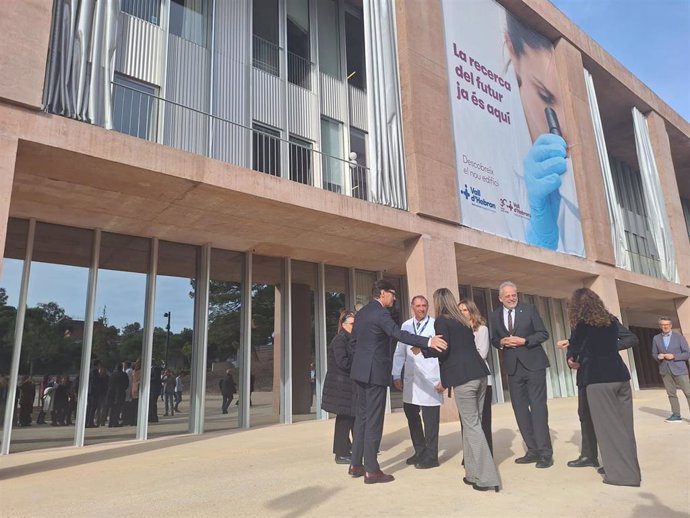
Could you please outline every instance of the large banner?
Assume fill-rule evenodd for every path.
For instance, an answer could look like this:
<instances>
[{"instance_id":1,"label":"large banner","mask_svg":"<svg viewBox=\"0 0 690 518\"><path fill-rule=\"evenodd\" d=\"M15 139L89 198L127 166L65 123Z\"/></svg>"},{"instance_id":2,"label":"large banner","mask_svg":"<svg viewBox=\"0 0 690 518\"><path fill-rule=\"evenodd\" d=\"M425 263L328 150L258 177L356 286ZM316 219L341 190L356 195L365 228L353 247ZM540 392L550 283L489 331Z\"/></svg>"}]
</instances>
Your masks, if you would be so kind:
<instances>
[{"instance_id":1,"label":"large banner","mask_svg":"<svg viewBox=\"0 0 690 518\"><path fill-rule=\"evenodd\" d=\"M584 246L572 167L568 150L568 133L563 114L564 106L551 42L543 36L525 27L493 0L443 0L446 50L456 152L460 205L463 225L533 245L584 257Z\"/></svg>"}]
</instances>

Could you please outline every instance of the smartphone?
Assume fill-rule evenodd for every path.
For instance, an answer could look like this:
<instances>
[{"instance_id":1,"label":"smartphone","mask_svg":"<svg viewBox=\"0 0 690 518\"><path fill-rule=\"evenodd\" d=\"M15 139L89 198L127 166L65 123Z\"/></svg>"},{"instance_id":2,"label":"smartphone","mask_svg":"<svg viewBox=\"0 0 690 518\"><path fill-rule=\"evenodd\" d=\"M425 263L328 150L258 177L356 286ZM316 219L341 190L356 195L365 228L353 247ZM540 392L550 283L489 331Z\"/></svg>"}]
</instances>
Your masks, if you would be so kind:
<instances>
[{"instance_id":1,"label":"smartphone","mask_svg":"<svg viewBox=\"0 0 690 518\"><path fill-rule=\"evenodd\" d=\"M544 108L547 125L549 129L549 133L557 135L562 137L562 133L555 110L549 107Z\"/></svg>"}]
</instances>

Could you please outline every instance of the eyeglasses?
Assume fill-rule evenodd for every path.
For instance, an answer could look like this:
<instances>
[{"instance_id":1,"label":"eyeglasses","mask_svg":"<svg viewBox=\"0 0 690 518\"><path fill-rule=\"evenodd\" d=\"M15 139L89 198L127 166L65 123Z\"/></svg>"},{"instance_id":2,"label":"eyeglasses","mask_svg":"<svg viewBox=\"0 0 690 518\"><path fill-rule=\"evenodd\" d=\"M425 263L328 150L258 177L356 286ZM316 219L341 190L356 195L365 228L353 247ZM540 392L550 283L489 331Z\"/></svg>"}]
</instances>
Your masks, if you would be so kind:
<instances>
[{"instance_id":1,"label":"eyeglasses","mask_svg":"<svg viewBox=\"0 0 690 518\"><path fill-rule=\"evenodd\" d=\"M349 320L351 321L347 321L343 322L343 325L352 325L354 324L354 320Z\"/></svg>"},{"instance_id":2,"label":"eyeglasses","mask_svg":"<svg viewBox=\"0 0 690 518\"><path fill-rule=\"evenodd\" d=\"M392 294L395 298L396 294L396 291L394 290L383 290L386 291L388 293Z\"/></svg>"}]
</instances>

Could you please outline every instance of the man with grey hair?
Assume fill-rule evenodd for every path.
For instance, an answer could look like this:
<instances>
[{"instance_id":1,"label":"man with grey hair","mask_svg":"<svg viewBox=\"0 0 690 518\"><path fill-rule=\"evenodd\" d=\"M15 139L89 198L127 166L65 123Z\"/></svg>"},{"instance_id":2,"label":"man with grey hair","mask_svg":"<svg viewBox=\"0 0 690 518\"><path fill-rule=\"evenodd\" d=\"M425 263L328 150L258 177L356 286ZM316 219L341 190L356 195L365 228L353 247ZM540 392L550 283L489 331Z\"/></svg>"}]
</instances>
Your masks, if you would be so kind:
<instances>
[{"instance_id":1,"label":"man with grey hair","mask_svg":"<svg viewBox=\"0 0 690 518\"><path fill-rule=\"evenodd\" d=\"M676 392L677 387L681 388L687 399L690 410L690 382L687 362L690 357L690 349L684 336L672 330L672 320L667 317L660 317L658 321L661 332L653 337L652 348L652 355L659 365L659 371L671 405L672 415L664 421L671 423L681 422L680 406Z\"/></svg>"},{"instance_id":2,"label":"man with grey hair","mask_svg":"<svg viewBox=\"0 0 690 518\"><path fill-rule=\"evenodd\" d=\"M499 300L502 304L491 313L491 341L493 346L503 351L504 367L507 373L512 406L520 432L527 446L527 454L514 460L519 464L536 463L536 468L547 468L553 465L553 453L548 424L546 369L550 364L541 344L550 337L535 307L531 304L519 303L516 284L506 280L499 287Z\"/></svg>"}]
</instances>

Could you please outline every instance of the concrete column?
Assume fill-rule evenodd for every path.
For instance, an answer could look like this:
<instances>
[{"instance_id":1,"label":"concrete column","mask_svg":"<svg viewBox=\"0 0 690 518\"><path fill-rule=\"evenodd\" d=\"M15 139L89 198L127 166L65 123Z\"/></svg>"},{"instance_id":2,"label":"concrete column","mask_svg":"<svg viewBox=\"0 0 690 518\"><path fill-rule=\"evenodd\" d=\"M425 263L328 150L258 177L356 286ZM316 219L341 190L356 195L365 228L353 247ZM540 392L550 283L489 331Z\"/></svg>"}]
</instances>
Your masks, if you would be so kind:
<instances>
[{"instance_id":1,"label":"concrete column","mask_svg":"<svg viewBox=\"0 0 690 518\"><path fill-rule=\"evenodd\" d=\"M432 297L435 290L442 287L450 289L458 297L458 279L454 244L449 241L435 240L426 235L407 241L406 246L407 257L406 266L409 298L422 294L430 300L430 314L433 314L433 304ZM458 421L458 412L454 398L446 398L441 408L441 422ZM410 301L404 301L407 305Z\"/></svg>"},{"instance_id":2,"label":"concrete column","mask_svg":"<svg viewBox=\"0 0 690 518\"><path fill-rule=\"evenodd\" d=\"M454 138L447 76L442 6L440 1L414 0L395 3L398 52L408 199L410 211L458 223L460 215Z\"/></svg>"},{"instance_id":3,"label":"concrete column","mask_svg":"<svg viewBox=\"0 0 690 518\"><path fill-rule=\"evenodd\" d=\"M690 285L690 240L688 240L687 230L679 194L674 165L664 119L654 111L646 115L654 156L657 166L662 191L670 228L671 238L675 248L677 265L680 284Z\"/></svg>"},{"instance_id":4,"label":"concrete column","mask_svg":"<svg viewBox=\"0 0 690 518\"><path fill-rule=\"evenodd\" d=\"M677 315L677 319L676 326L685 337L690 337L690 298L685 298L683 299L675 299L675 304Z\"/></svg>"},{"instance_id":5,"label":"concrete column","mask_svg":"<svg viewBox=\"0 0 690 518\"><path fill-rule=\"evenodd\" d=\"M615 265L615 256L612 241L607 203L604 194L604 184L597 149L584 76L581 53L568 41L562 38L554 46L554 56L561 90L564 120L560 121L564 136L568 144L568 154L572 162L580 212L581 225L585 244L585 252L588 259L607 264ZM598 193L594 197L587 193Z\"/></svg>"},{"instance_id":6,"label":"concrete column","mask_svg":"<svg viewBox=\"0 0 690 518\"><path fill-rule=\"evenodd\" d=\"M4 253L10 204L11 199L18 144L18 139L0 135L0 252ZM2 262L0 259L0 274L2 271Z\"/></svg>"}]
</instances>

